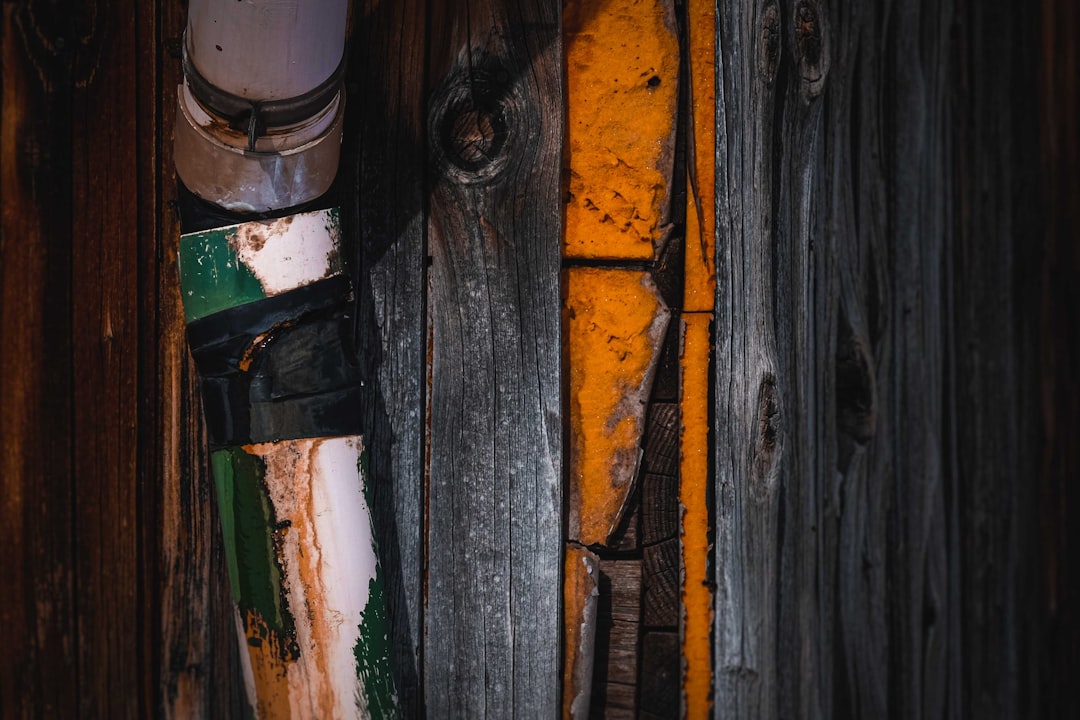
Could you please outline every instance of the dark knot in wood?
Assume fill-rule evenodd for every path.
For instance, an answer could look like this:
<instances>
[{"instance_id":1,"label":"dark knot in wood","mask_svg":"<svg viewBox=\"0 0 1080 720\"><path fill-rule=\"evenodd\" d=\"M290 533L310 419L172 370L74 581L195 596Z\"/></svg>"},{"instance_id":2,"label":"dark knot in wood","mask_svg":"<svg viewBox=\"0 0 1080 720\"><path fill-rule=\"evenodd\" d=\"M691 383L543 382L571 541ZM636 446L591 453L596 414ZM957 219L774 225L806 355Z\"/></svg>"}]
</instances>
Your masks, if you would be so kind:
<instances>
[{"instance_id":1,"label":"dark knot in wood","mask_svg":"<svg viewBox=\"0 0 1080 720\"><path fill-rule=\"evenodd\" d=\"M759 385L757 403L757 435L753 450L751 489L754 497L760 501L766 500L775 486L778 473L779 459L782 447L780 432L780 408L775 376L770 372L766 372Z\"/></svg>"},{"instance_id":2,"label":"dark knot in wood","mask_svg":"<svg viewBox=\"0 0 1080 720\"><path fill-rule=\"evenodd\" d=\"M775 81L782 53L782 46L779 7L774 4L770 4L763 11L759 53L759 69L766 84L771 84Z\"/></svg>"},{"instance_id":3,"label":"dark knot in wood","mask_svg":"<svg viewBox=\"0 0 1080 720\"><path fill-rule=\"evenodd\" d=\"M865 446L875 433L877 409L875 373L868 341L853 329L845 313L841 310L838 326L835 374L835 407L838 436L838 471L845 473L857 448Z\"/></svg>"},{"instance_id":4,"label":"dark knot in wood","mask_svg":"<svg viewBox=\"0 0 1080 720\"><path fill-rule=\"evenodd\" d=\"M465 108L444 120L447 131L445 140L448 159L460 168L474 171L491 162L501 149L505 141L506 129L501 116L485 108Z\"/></svg>"},{"instance_id":5,"label":"dark knot in wood","mask_svg":"<svg viewBox=\"0 0 1080 720\"><path fill-rule=\"evenodd\" d=\"M827 35L825 25L826 18L822 16L818 3L813 0L801 0L795 5L794 18L794 29L795 51L801 77L801 91L806 100L813 99L821 93L828 70L828 60Z\"/></svg>"},{"instance_id":6,"label":"dark knot in wood","mask_svg":"<svg viewBox=\"0 0 1080 720\"><path fill-rule=\"evenodd\" d=\"M471 66L457 68L432 96L429 120L429 134L436 169L456 182L468 184L490 181L507 166L511 157L518 154L512 148L516 139L515 125L521 122L524 104L515 88L511 75L493 58L474 58Z\"/></svg>"}]
</instances>

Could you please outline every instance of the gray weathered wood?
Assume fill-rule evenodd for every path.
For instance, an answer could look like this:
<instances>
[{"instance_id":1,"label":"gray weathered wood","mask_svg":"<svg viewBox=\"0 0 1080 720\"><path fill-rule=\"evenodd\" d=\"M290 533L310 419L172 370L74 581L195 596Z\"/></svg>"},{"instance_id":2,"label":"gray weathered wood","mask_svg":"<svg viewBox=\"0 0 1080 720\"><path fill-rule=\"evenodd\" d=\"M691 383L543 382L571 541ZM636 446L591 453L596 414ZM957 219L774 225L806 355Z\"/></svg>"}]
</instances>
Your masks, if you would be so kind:
<instances>
[{"instance_id":1,"label":"gray weathered wood","mask_svg":"<svg viewBox=\"0 0 1080 720\"><path fill-rule=\"evenodd\" d=\"M716 369L717 717L1025 717L1038 705L1028 678L1019 672L1039 643L1021 635L1024 601L1016 590L1033 582L1021 559L1034 549L1032 497L1018 489L1034 470L1031 343L1023 342L1034 314L1030 294L1016 284L1017 254L1031 230L1016 219L1034 215L1028 178L1034 149L1019 98L1031 97L1033 22L1006 3L826 3L723 4L720 21L717 173L719 218ZM994 28L1011 28L1009 47Z\"/></svg>"},{"instance_id":2,"label":"gray weathered wood","mask_svg":"<svg viewBox=\"0 0 1080 720\"><path fill-rule=\"evenodd\" d=\"M424 676L428 714L433 717L501 718L519 716L551 717L559 713L562 486L562 415L560 405L560 176L563 124L558 2L513 3L474 0L433 5L429 26L440 30L430 38L428 133L433 182L430 200L428 300L431 345L430 434Z\"/></svg>"},{"instance_id":3,"label":"gray weathered wood","mask_svg":"<svg viewBox=\"0 0 1080 720\"><path fill-rule=\"evenodd\" d=\"M358 345L369 381L362 414L373 492L374 527L384 574L400 698L406 717L420 711L418 656L422 639L422 590L424 502L424 387L426 352L424 264L426 239L424 140L425 52L427 3L422 0L401 3L369 2L357 3L349 72L350 127L342 156L355 162L345 176L355 188L355 215L346 215L355 225L356 248Z\"/></svg>"}]
</instances>

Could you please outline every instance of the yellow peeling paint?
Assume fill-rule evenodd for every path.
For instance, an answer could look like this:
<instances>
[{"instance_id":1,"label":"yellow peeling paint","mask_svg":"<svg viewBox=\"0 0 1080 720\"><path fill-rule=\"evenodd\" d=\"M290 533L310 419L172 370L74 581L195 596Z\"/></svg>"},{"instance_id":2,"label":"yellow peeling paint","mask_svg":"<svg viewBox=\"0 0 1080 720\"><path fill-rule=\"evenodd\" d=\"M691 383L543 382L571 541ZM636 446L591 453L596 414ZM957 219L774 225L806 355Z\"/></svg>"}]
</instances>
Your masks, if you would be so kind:
<instances>
[{"instance_id":1,"label":"yellow peeling paint","mask_svg":"<svg viewBox=\"0 0 1080 720\"><path fill-rule=\"evenodd\" d=\"M577 258L653 259L667 223L668 187L672 166L679 54L670 4L648 0L614 0L600 3L587 0L568 0L563 15L568 84L567 137L569 181L564 255Z\"/></svg>"},{"instance_id":2,"label":"yellow peeling paint","mask_svg":"<svg viewBox=\"0 0 1080 720\"><path fill-rule=\"evenodd\" d=\"M680 412L682 417L680 480L680 504L682 509L681 542L683 573L682 603L683 607L683 682L685 718L707 718L711 705L710 693L712 673L710 655L710 633L712 622L712 595L708 583L708 539L709 515L706 502L708 478L708 400L710 341L710 313L688 313L683 316L682 350L680 359L681 385Z\"/></svg>"},{"instance_id":3,"label":"yellow peeling paint","mask_svg":"<svg viewBox=\"0 0 1080 720\"><path fill-rule=\"evenodd\" d=\"M688 0L688 24L691 104L692 113L691 145L687 164L688 178L687 189L684 311L712 311L715 300L715 156L715 5L713 1Z\"/></svg>"},{"instance_id":4,"label":"yellow peeling paint","mask_svg":"<svg viewBox=\"0 0 1080 720\"><path fill-rule=\"evenodd\" d=\"M646 271L573 267L568 271L567 300L570 389L570 539L585 545L606 543L618 520L632 486L640 452L639 448L645 422L645 410L670 313Z\"/></svg>"}]
</instances>

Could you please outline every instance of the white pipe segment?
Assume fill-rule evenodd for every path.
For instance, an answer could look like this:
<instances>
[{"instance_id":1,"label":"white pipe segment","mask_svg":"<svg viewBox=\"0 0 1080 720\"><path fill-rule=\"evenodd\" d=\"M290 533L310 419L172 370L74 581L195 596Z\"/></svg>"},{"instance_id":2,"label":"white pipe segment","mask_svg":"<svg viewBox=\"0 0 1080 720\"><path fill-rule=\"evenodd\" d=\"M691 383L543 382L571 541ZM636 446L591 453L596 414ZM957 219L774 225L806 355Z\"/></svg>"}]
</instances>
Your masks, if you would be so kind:
<instances>
[{"instance_id":1,"label":"white pipe segment","mask_svg":"<svg viewBox=\"0 0 1080 720\"><path fill-rule=\"evenodd\" d=\"M318 198L328 190L338 170L344 97L338 71L343 62L349 0L190 0L185 43L185 80L178 90L178 110L175 131L175 162L178 175L187 188L206 201L239 213L263 213L293 207Z\"/></svg>"},{"instance_id":2,"label":"white pipe segment","mask_svg":"<svg viewBox=\"0 0 1080 720\"><path fill-rule=\"evenodd\" d=\"M190 0L185 41L189 59L201 75L217 88L248 99L260 101L289 99L307 93L328 79L338 67L344 53L348 0Z\"/></svg>"}]
</instances>

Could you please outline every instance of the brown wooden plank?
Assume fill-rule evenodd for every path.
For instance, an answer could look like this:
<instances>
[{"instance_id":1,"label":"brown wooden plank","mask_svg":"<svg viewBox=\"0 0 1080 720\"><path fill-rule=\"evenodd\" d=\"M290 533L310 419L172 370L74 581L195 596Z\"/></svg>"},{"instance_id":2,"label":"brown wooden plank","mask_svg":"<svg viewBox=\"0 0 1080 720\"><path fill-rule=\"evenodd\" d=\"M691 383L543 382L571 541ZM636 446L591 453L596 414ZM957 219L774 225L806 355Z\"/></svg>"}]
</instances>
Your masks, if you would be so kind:
<instances>
[{"instance_id":1,"label":"brown wooden plank","mask_svg":"<svg viewBox=\"0 0 1080 720\"><path fill-rule=\"evenodd\" d=\"M7 631L7 649L0 657L0 716L16 718L46 714L71 718L77 715L77 657L79 652L74 557L75 488L72 479L74 432L70 394L74 380L71 370L71 88L69 63L55 41L64 34L63 13L10 3L3 5L0 136L0 366L0 432L4 449L0 456L0 523L13 542L0 556L0 572L10 586L0 599L0 622Z\"/></svg>"},{"instance_id":2,"label":"brown wooden plank","mask_svg":"<svg viewBox=\"0 0 1080 720\"><path fill-rule=\"evenodd\" d=\"M138 267L137 199L139 190L137 151L116 152L117 148L137 147L135 13L133 3L86 8L72 34L77 60L74 66L72 184L73 271L72 279L75 454L74 480L78 511L75 524L78 648L79 715L138 718L138 624L126 620L138 617L136 470L138 432L137 371Z\"/></svg>"},{"instance_id":3,"label":"brown wooden plank","mask_svg":"<svg viewBox=\"0 0 1080 720\"><path fill-rule=\"evenodd\" d=\"M418 653L422 638L422 546L424 515L424 394L426 347L424 264L426 249L424 120L427 2L416 0L407 3L363 2L354 7L354 31L350 41L348 114L341 173L346 182L345 217L355 228L359 243L356 254L358 347L370 381L363 414L369 467L372 474L374 526L383 569L402 709L406 717L416 714L419 700Z\"/></svg>"},{"instance_id":4,"label":"brown wooden plank","mask_svg":"<svg viewBox=\"0 0 1080 720\"><path fill-rule=\"evenodd\" d=\"M427 125L434 177L430 201L428 306L431 328L431 394L424 681L427 710L432 717L510 717L522 713L551 717L559 712L562 428L560 401L559 172L562 154L560 6L552 1L528 5L475 1L434 5L429 25L441 31L429 41L431 95Z\"/></svg>"}]
</instances>

